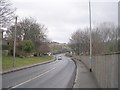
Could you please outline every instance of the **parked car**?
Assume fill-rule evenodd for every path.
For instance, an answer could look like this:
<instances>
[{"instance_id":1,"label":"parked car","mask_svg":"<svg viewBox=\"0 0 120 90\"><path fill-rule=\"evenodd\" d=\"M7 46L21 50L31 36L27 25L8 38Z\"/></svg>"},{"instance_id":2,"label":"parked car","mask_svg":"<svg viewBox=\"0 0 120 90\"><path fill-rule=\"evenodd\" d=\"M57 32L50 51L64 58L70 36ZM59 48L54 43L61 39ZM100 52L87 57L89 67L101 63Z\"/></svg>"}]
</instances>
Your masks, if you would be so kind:
<instances>
[{"instance_id":1,"label":"parked car","mask_svg":"<svg viewBox=\"0 0 120 90\"><path fill-rule=\"evenodd\" d=\"M58 60L62 60L62 56L58 56Z\"/></svg>"}]
</instances>

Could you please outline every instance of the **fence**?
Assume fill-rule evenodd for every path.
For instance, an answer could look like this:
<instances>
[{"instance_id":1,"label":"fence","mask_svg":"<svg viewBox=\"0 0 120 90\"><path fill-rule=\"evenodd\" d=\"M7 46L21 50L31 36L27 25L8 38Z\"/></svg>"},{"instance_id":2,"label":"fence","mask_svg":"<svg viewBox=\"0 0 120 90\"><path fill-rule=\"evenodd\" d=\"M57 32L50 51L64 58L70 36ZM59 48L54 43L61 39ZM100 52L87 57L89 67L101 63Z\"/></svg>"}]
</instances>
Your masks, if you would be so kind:
<instances>
[{"instance_id":1,"label":"fence","mask_svg":"<svg viewBox=\"0 0 120 90\"><path fill-rule=\"evenodd\" d=\"M95 77L97 81L99 86L102 88L118 88L118 56L120 56L120 54L108 54L110 55L105 55L93 56L92 59L92 70ZM76 59L80 59L89 69L90 66L90 61L89 56L75 56Z\"/></svg>"}]
</instances>

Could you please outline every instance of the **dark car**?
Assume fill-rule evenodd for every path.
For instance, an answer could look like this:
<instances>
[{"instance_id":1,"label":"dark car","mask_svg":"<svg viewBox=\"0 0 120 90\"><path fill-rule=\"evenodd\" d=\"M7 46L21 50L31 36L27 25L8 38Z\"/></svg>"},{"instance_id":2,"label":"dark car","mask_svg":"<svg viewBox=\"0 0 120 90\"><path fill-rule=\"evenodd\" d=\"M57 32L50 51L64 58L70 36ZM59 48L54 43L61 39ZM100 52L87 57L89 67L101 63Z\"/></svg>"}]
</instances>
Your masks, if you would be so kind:
<instances>
[{"instance_id":1,"label":"dark car","mask_svg":"<svg viewBox=\"0 0 120 90\"><path fill-rule=\"evenodd\" d=\"M62 60L62 56L58 56L58 60Z\"/></svg>"}]
</instances>

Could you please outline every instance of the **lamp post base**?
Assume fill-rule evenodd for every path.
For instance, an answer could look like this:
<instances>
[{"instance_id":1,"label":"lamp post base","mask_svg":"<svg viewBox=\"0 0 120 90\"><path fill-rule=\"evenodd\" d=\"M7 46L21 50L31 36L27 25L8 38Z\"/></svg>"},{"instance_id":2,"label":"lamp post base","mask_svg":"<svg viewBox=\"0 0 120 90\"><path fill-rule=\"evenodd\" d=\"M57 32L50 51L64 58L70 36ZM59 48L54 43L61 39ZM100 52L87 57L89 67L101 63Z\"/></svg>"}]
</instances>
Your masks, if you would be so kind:
<instances>
[{"instance_id":1,"label":"lamp post base","mask_svg":"<svg viewBox=\"0 0 120 90\"><path fill-rule=\"evenodd\" d=\"M92 72L92 69L90 67L90 72Z\"/></svg>"}]
</instances>

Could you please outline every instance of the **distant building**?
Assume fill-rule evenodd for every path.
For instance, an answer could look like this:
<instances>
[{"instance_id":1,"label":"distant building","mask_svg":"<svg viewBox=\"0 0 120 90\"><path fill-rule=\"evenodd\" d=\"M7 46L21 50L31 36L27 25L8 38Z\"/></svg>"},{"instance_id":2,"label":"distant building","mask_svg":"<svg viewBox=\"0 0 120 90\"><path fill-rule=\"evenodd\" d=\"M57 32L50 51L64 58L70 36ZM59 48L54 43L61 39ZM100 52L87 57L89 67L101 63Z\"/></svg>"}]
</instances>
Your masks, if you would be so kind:
<instances>
[{"instance_id":1,"label":"distant building","mask_svg":"<svg viewBox=\"0 0 120 90\"><path fill-rule=\"evenodd\" d=\"M50 43L51 53L53 54L57 54L66 52L68 49L68 45L65 43L53 42Z\"/></svg>"}]
</instances>

